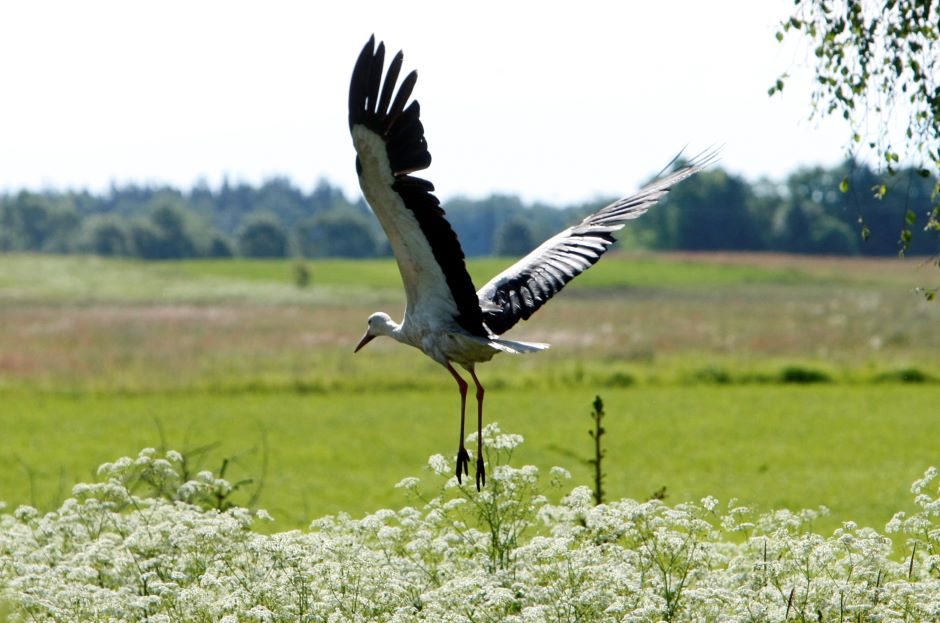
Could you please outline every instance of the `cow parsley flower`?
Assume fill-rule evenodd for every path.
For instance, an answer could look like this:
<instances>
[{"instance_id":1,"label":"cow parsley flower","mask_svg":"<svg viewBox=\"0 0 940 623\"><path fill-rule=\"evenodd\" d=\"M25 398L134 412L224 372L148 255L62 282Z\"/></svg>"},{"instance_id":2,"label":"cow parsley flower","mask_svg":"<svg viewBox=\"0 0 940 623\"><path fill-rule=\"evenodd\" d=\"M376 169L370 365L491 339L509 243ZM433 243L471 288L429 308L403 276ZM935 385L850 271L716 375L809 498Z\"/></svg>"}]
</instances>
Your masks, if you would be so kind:
<instances>
[{"instance_id":1,"label":"cow parsley flower","mask_svg":"<svg viewBox=\"0 0 940 623\"><path fill-rule=\"evenodd\" d=\"M451 470L447 460L440 454L435 454L428 458L428 466L435 474L443 476L448 474Z\"/></svg>"},{"instance_id":2,"label":"cow parsley flower","mask_svg":"<svg viewBox=\"0 0 940 623\"><path fill-rule=\"evenodd\" d=\"M712 496L707 496L701 499L701 504L707 511L712 512L716 509L719 504L718 500Z\"/></svg>"},{"instance_id":3,"label":"cow parsley flower","mask_svg":"<svg viewBox=\"0 0 940 623\"><path fill-rule=\"evenodd\" d=\"M395 488L399 488L409 490L416 490L420 482L420 479L416 477L407 477L404 478L394 485Z\"/></svg>"},{"instance_id":4,"label":"cow parsley flower","mask_svg":"<svg viewBox=\"0 0 940 623\"><path fill-rule=\"evenodd\" d=\"M544 496L539 470L532 466L514 467L509 460L513 444L492 445L489 459L493 465L485 492L442 488L437 496L398 510L381 510L356 520L345 513L313 521L310 528L268 535L255 532L253 521L271 516L237 506L224 510L185 503L186 494L214 496L231 485L209 471L177 486L176 497L138 486L140 477L174 479L178 459L149 451L102 466L100 482L75 485L72 497L48 514L26 506L0 515L0 590L19 616L30 621L84 621L117 620L142 623L268 621L398 622L487 620L514 623L568 620L669 621L779 621L801 618L832 620L934 620L940 609L940 578L936 573L940 523L929 488L936 477L929 471L911 490L923 503L916 514L896 513L884 531L909 535L908 550L895 557L894 544L881 532L848 521L831 534L816 533L812 524L821 511L772 511L760 515L734 502L723 512L715 498L673 505L658 501L613 500L598 507L589 488L577 486L555 506ZM550 472L552 481L571 476L557 467ZM432 457L428 464L435 472L446 460ZM418 487L417 477L400 481L403 488Z\"/></svg>"}]
</instances>

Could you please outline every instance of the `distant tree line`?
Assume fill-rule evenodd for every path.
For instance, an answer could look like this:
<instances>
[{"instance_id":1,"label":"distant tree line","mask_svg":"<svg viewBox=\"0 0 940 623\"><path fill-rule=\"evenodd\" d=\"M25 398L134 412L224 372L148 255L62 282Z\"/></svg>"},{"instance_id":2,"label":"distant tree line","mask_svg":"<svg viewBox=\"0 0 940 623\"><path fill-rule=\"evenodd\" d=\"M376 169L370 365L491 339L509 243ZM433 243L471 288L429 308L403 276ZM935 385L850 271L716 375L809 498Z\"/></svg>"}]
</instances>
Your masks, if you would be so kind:
<instances>
[{"instance_id":1,"label":"distant tree line","mask_svg":"<svg viewBox=\"0 0 940 623\"><path fill-rule=\"evenodd\" d=\"M339 257L362 258L388 255L391 250L376 220L362 200L351 201L337 188L322 180L312 192L305 192L284 178L274 178L258 186L225 183L215 190L202 183L187 192L167 187L120 186L101 194L70 191L22 192L0 196L0 252L78 253L153 259L208 257ZM783 180L749 182L716 166L677 186L660 205L622 231L620 237L631 249L758 251L844 255L892 255L901 249L898 232L916 225L918 217L929 214L934 181L912 170L891 177L892 193L877 192L885 182L866 166L849 161L835 168L809 168L796 171ZM525 204L516 196L494 195L484 199L453 198L444 206L468 256L497 255L517 256L604 204L605 200L561 208L542 204ZM909 254L936 255L940 250L940 240L933 232L922 232L910 241Z\"/></svg>"}]
</instances>

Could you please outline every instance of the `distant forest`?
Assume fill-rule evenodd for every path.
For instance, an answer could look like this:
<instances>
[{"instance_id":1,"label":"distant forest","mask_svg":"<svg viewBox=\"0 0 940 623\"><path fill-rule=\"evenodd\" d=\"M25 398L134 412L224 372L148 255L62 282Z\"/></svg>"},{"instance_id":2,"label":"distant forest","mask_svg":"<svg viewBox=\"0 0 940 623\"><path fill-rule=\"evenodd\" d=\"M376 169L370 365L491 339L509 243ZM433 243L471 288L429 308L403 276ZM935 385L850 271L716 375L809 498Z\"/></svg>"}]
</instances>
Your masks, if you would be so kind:
<instances>
[{"instance_id":1,"label":"distant forest","mask_svg":"<svg viewBox=\"0 0 940 623\"><path fill-rule=\"evenodd\" d=\"M209 257L338 257L361 258L390 255L389 246L375 218L361 199L351 200L326 180L306 193L284 178L273 178L258 186L225 183L215 190L203 184L186 191L168 187L119 186L103 194L69 191L22 192L0 196L0 252L76 253L154 259ZM908 227L914 234L907 252L913 255L937 255L940 249L937 233L920 231L930 206L934 180L920 176L916 170L902 171L885 181L865 165L848 161L835 168L807 168L796 171L783 180L749 182L716 166L677 186L661 204L623 230L618 236L625 247L656 250L757 251L839 255L890 255L899 253L901 232ZM454 198L443 205L467 256L503 255L517 256L614 198L564 207L525 203L513 195L495 195L482 199ZM888 190L881 199L874 196L881 187Z\"/></svg>"}]
</instances>

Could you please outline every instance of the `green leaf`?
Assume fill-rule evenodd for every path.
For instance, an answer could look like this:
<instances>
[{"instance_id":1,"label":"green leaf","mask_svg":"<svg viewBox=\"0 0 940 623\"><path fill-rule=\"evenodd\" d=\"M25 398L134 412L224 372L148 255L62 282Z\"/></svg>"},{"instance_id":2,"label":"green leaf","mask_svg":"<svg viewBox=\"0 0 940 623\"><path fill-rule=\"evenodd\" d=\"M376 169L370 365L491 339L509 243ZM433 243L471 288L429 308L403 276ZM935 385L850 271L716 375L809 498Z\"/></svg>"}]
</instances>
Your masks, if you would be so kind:
<instances>
[{"instance_id":1,"label":"green leaf","mask_svg":"<svg viewBox=\"0 0 940 623\"><path fill-rule=\"evenodd\" d=\"M839 186L839 190L843 193L847 193L849 189L849 183L848 176L844 176L841 181Z\"/></svg>"},{"instance_id":2,"label":"green leaf","mask_svg":"<svg viewBox=\"0 0 940 623\"><path fill-rule=\"evenodd\" d=\"M912 234L910 230L905 228L901 232L899 242L901 246L901 253L902 253L909 249L912 238Z\"/></svg>"},{"instance_id":3,"label":"green leaf","mask_svg":"<svg viewBox=\"0 0 940 623\"><path fill-rule=\"evenodd\" d=\"M867 241L870 236L870 230L865 223L863 218L859 215L858 221L860 228L860 235L863 241Z\"/></svg>"}]
</instances>

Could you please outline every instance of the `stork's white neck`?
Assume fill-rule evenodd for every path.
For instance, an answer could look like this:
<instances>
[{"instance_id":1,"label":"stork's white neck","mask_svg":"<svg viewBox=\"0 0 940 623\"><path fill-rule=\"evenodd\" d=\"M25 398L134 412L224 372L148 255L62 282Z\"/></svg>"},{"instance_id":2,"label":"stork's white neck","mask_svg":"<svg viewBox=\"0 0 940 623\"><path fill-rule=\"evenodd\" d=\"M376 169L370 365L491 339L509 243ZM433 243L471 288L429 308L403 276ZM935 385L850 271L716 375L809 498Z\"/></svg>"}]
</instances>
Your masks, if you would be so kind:
<instances>
[{"instance_id":1,"label":"stork's white neck","mask_svg":"<svg viewBox=\"0 0 940 623\"><path fill-rule=\"evenodd\" d=\"M386 336L391 337L397 341L408 344L410 342L403 333L401 324L397 323L387 314L383 312L378 312L371 315L368 321L369 327L369 332L376 336Z\"/></svg>"}]
</instances>

